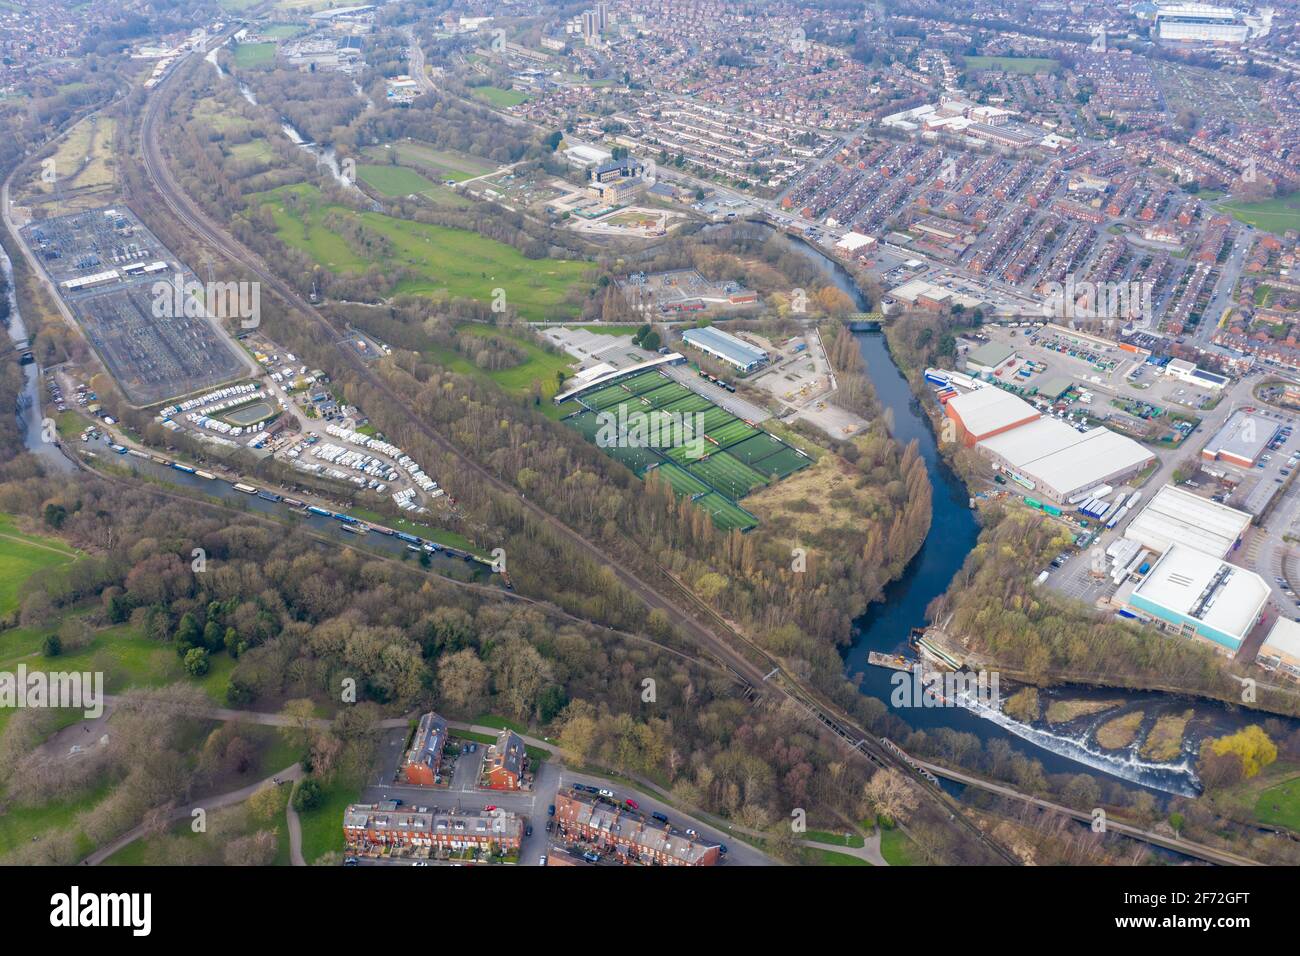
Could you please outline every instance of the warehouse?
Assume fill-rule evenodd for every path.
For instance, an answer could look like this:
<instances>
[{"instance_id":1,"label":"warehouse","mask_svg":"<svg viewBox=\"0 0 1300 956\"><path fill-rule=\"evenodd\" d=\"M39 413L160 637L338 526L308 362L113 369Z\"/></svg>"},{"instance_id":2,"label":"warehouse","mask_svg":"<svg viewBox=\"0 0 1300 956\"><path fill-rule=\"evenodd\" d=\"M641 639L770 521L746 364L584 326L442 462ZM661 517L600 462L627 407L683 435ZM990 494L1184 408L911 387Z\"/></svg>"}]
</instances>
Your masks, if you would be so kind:
<instances>
[{"instance_id":1,"label":"warehouse","mask_svg":"<svg viewBox=\"0 0 1300 956\"><path fill-rule=\"evenodd\" d=\"M999 466L1021 477L1021 482L1041 496L1060 503L1080 492L1105 483L1119 484L1151 463L1155 457L1148 449L1133 440L1100 426L1082 432L1056 419L1041 419L1032 423L980 441L976 449Z\"/></svg>"},{"instance_id":2,"label":"warehouse","mask_svg":"<svg viewBox=\"0 0 1300 956\"><path fill-rule=\"evenodd\" d=\"M1275 436L1279 428L1278 424L1258 415L1240 410L1234 412L1220 429L1207 443L1202 452L1202 458L1212 461L1222 461L1245 468L1253 467L1262 453Z\"/></svg>"},{"instance_id":3,"label":"warehouse","mask_svg":"<svg viewBox=\"0 0 1300 956\"><path fill-rule=\"evenodd\" d=\"M1142 511L1127 526L1123 536L1157 553L1164 553L1174 544L1184 545L1221 559L1236 547L1251 522L1251 516L1245 512L1196 495L1182 488L1167 485L1161 488Z\"/></svg>"},{"instance_id":4,"label":"warehouse","mask_svg":"<svg viewBox=\"0 0 1300 956\"><path fill-rule=\"evenodd\" d=\"M1300 624L1288 618L1279 616L1261 646L1256 659L1260 665L1294 680L1300 680Z\"/></svg>"},{"instance_id":5,"label":"warehouse","mask_svg":"<svg viewBox=\"0 0 1300 956\"><path fill-rule=\"evenodd\" d=\"M966 369L974 374L986 373L990 374L996 369L1015 356L1015 352L1010 346L997 342L988 342L970 351L966 358Z\"/></svg>"},{"instance_id":6,"label":"warehouse","mask_svg":"<svg viewBox=\"0 0 1300 956\"><path fill-rule=\"evenodd\" d=\"M1127 600L1128 609L1140 617L1151 619L1161 629L1208 642L1223 653L1235 653L1259 619L1269 599L1270 588L1259 575L1184 545L1174 544L1157 562L1144 579L1134 587Z\"/></svg>"},{"instance_id":7,"label":"warehouse","mask_svg":"<svg viewBox=\"0 0 1300 956\"><path fill-rule=\"evenodd\" d=\"M768 357L766 352L726 332L710 327L688 330L681 335L686 343L730 364L743 372L748 372L767 362Z\"/></svg>"},{"instance_id":8,"label":"warehouse","mask_svg":"<svg viewBox=\"0 0 1300 956\"><path fill-rule=\"evenodd\" d=\"M960 439L966 447L972 447L979 441L1002 433L1037 420L1040 416L1039 412L1026 402L1012 394L994 386L990 386L953 397L944 406L944 413L957 424Z\"/></svg>"}]
</instances>

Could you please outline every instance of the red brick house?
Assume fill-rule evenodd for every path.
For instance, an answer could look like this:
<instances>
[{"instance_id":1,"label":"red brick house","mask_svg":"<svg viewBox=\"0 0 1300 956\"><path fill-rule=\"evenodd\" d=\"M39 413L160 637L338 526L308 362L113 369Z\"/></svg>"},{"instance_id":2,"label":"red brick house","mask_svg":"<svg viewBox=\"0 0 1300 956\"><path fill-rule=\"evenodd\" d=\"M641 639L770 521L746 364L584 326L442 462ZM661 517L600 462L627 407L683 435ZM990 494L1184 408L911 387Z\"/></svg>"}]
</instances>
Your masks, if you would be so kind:
<instances>
[{"instance_id":1,"label":"red brick house","mask_svg":"<svg viewBox=\"0 0 1300 956\"><path fill-rule=\"evenodd\" d=\"M489 789L500 790L516 790L520 788L527 761L525 744L519 736L511 730L506 729L501 731L496 743L490 747L484 759L483 775L486 779L486 785Z\"/></svg>"},{"instance_id":2,"label":"red brick house","mask_svg":"<svg viewBox=\"0 0 1300 956\"><path fill-rule=\"evenodd\" d=\"M443 748L447 740L447 722L433 712L423 714L402 768L402 776L407 784L422 786L433 786L439 782L438 778Z\"/></svg>"}]
</instances>

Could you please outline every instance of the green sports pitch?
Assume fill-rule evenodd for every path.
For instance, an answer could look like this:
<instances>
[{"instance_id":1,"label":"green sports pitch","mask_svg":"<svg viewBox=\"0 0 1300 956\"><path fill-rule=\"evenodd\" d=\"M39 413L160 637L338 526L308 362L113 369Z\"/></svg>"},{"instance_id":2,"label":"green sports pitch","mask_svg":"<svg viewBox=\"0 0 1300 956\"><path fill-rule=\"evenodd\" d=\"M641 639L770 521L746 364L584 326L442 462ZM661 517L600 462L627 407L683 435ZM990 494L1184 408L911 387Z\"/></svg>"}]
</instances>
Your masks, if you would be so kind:
<instances>
[{"instance_id":1,"label":"green sports pitch","mask_svg":"<svg viewBox=\"0 0 1300 956\"><path fill-rule=\"evenodd\" d=\"M704 434L681 432L672 441L645 447L601 447L604 452L644 479L652 472L670 485L678 497L687 496L707 511L718 528L748 530L758 525L757 518L737 503L741 498L810 464L811 459L782 440L745 421L656 369L631 374L592 388L565 401L560 407L565 422L598 445L598 436L611 415L620 422L631 416L653 412L681 416L688 426L700 425Z\"/></svg>"}]
</instances>

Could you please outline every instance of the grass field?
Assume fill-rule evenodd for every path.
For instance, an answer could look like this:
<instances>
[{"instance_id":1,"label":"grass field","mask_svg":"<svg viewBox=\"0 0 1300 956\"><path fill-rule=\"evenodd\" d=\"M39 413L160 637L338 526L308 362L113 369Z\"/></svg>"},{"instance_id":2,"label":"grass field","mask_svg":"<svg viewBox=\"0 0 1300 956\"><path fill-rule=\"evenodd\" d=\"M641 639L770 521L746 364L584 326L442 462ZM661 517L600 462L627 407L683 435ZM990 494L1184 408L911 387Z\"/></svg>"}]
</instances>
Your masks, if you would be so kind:
<instances>
[{"instance_id":1,"label":"grass field","mask_svg":"<svg viewBox=\"0 0 1300 956\"><path fill-rule=\"evenodd\" d=\"M70 564L76 558L76 552L60 540L21 533L15 526L12 516L0 513L0 614L6 614L18 607L18 595L20 587L33 573L48 568Z\"/></svg>"},{"instance_id":2,"label":"grass field","mask_svg":"<svg viewBox=\"0 0 1300 956\"><path fill-rule=\"evenodd\" d=\"M967 70L995 70L1014 73L1030 74L1050 72L1059 65L1057 60L1046 58L982 56L963 56Z\"/></svg>"},{"instance_id":3,"label":"grass field","mask_svg":"<svg viewBox=\"0 0 1300 956\"><path fill-rule=\"evenodd\" d=\"M448 187L431 181L412 169L403 166L362 164L357 169L357 175L363 182L383 195L389 197L419 195L442 208L464 208L473 205L472 200L458 194Z\"/></svg>"},{"instance_id":4,"label":"grass field","mask_svg":"<svg viewBox=\"0 0 1300 956\"><path fill-rule=\"evenodd\" d=\"M116 130L116 122L109 117L92 116L74 127L60 142L48 165L43 162L36 165L29 180L21 184L21 195L35 197L52 194L56 187L65 199L61 212L71 212L102 205L116 186L116 176L113 146ZM52 172L54 179L48 180L47 172Z\"/></svg>"},{"instance_id":5,"label":"grass field","mask_svg":"<svg viewBox=\"0 0 1300 956\"><path fill-rule=\"evenodd\" d=\"M572 313L577 308L562 305L568 289L581 282L590 265L577 260L529 259L512 247L464 230L412 222L373 212L358 213L344 206L325 203L315 185L299 184L260 194L252 201L270 205L279 238L337 274L362 272L375 265L386 269L409 268L419 276L399 283L396 292L421 295L447 294L453 297L492 301L494 289L504 289L507 303L527 319L540 320L557 308ZM332 214L354 218L388 242L390 251L382 255L369 255L329 228L325 220Z\"/></svg>"},{"instance_id":6,"label":"grass field","mask_svg":"<svg viewBox=\"0 0 1300 956\"><path fill-rule=\"evenodd\" d=\"M1259 794L1255 807L1255 815L1260 822L1286 827L1294 831L1300 832L1300 775L1272 787Z\"/></svg>"},{"instance_id":7,"label":"grass field","mask_svg":"<svg viewBox=\"0 0 1300 956\"><path fill-rule=\"evenodd\" d=\"M396 152L399 164L430 172L437 179L458 182L488 174L497 167L489 161L466 153L438 149L427 143L405 140L382 146L370 146L364 151L368 157L378 160L385 160L389 152Z\"/></svg>"},{"instance_id":8,"label":"grass field","mask_svg":"<svg viewBox=\"0 0 1300 956\"><path fill-rule=\"evenodd\" d=\"M483 101L496 108L504 108L518 105L530 99L527 95L515 90L509 90L491 86L474 87L471 92L474 97Z\"/></svg>"},{"instance_id":9,"label":"grass field","mask_svg":"<svg viewBox=\"0 0 1300 956\"><path fill-rule=\"evenodd\" d=\"M1300 229L1300 190L1289 194L1254 203L1244 203L1233 200L1229 200L1217 203L1216 208L1236 218L1240 221L1279 235L1291 229Z\"/></svg>"},{"instance_id":10,"label":"grass field","mask_svg":"<svg viewBox=\"0 0 1300 956\"><path fill-rule=\"evenodd\" d=\"M531 394L534 382L539 384L544 401L542 411L550 417L557 419L568 412L561 410L550 401L560 388L556 372L563 370L568 373L573 360L564 354L552 354L535 342L519 334L492 326L468 323L458 326L458 332L484 338L498 337L510 342L527 354L527 359L514 367L491 371L479 369L463 355L450 349L430 350L435 359L453 371L467 375L489 379L510 393L517 395Z\"/></svg>"},{"instance_id":11,"label":"grass field","mask_svg":"<svg viewBox=\"0 0 1300 956\"><path fill-rule=\"evenodd\" d=\"M243 68L255 67L269 64L274 61L276 49L276 43L267 42L263 43L239 44L234 48L233 60L236 67Z\"/></svg>"},{"instance_id":12,"label":"grass field","mask_svg":"<svg viewBox=\"0 0 1300 956\"><path fill-rule=\"evenodd\" d=\"M920 856L914 844L902 831L895 829L881 829L881 854L891 866L906 866L919 865Z\"/></svg>"},{"instance_id":13,"label":"grass field","mask_svg":"<svg viewBox=\"0 0 1300 956\"><path fill-rule=\"evenodd\" d=\"M804 864L815 866L871 866L871 863L859 857L813 847L804 847L801 849Z\"/></svg>"},{"instance_id":14,"label":"grass field","mask_svg":"<svg viewBox=\"0 0 1300 956\"><path fill-rule=\"evenodd\" d=\"M58 622L46 626L18 628L0 632L0 670L13 671L20 662L39 662L41 666L60 671L97 671L103 673L106 693L118 694L133 687L155 687L181 681L193 681L215 702L224 703L226 690L235 662L226 653L212 655L210 672L198 681L187 677L174 647L150 639L126 623L96 631L86 647L48 659L41 656L41 647L46 636L58 630ZM68 711L68 724L80 718L80 711ZM0 726L9 713L0 712Z\"/></svg>"}]
</instances>

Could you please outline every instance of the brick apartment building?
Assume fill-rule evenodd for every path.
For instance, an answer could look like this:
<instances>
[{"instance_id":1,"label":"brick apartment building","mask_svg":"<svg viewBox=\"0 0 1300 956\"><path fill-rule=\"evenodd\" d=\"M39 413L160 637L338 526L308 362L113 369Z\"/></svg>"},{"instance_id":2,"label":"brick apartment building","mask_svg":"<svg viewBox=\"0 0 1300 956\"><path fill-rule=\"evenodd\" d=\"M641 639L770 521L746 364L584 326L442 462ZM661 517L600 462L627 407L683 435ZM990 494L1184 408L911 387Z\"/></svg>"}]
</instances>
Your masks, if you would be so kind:
<instances>
[{"instance_id":1,"label":"brick apartment building","mask_svg":"<svg viewBox=\"0 0 1300 956\"><path fill-rule=\"evenodd\" d=\"M522 739L514 732L507 729L501 731L495 744L491 745L484 757L483 772L486 787L495 790L520 790L527 764L526 748Z\"/></svg>"},{"instance_id":2,"label":"brick apartment building","mask_svg":"<svg viewBox=\"0 0 1300 956\"><path fill-rule=\"evenodd\" d=\"M402 775L407 784L422 786L434 786L438 781L443 749L447 740L447 722L433 711L423 715L403 764Z\"/></svg>"},{"instance_id":3,"label":"brick apartment building","mask_svg":"<svg viewBox=\"0 0 1300 956\"><path fill-rule=\"evenodd\" d=\"M523 833L523 823L516 814L504 811L462 810L438 812L399 807L394 803L350 805L345 811L343 822L344 837L350 851L371 855L384 849L393 850L441 849L458 850L474 848L486 851L518 851Z\"/></svg>"},{"instance_id":4,"label":"brick apartment building","mask_svg":"<svg viewBox=\"0 0 1300 956\"><path fill-rule=\"evenodd\" d=\"M556 798L556 819L559 835L592 844L598 849L611 851L626 862L650 865L681 866L711 866L717 863L721 854L720 846L690 836L667 824L659 823L636 811L573 792L560 792Z\"/></svg>"}]
</instances>

